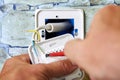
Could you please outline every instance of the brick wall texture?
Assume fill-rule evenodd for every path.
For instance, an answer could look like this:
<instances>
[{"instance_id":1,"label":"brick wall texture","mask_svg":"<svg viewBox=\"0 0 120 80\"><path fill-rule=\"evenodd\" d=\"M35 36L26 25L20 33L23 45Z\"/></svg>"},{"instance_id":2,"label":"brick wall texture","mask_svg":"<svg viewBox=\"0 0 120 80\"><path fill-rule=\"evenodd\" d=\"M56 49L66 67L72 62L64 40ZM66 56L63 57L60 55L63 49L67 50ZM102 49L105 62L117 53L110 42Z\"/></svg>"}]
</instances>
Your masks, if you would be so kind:
<instances>
[{"instance_id":1,"label":"brick wall texture","mask_svg":"<svg viewBox=\"0 0 120 80\"><path fill-rule=\"evenodd\" d=\"M36 9L42 9L65 8L82 8L84 10L85 14L85 29L86 33L89 29L90 24L93 17L96 12L96 11L105 6L109 4L115 4L120 5L120 0L0 0L0 69L1 69L3 64L5 60L11 56L19 55L23 53L27 53L27 48L28 46L31 42L31 35L33 34L25 32L25 30L34 29L34 13Z\"/></svg>"}]
</instances>

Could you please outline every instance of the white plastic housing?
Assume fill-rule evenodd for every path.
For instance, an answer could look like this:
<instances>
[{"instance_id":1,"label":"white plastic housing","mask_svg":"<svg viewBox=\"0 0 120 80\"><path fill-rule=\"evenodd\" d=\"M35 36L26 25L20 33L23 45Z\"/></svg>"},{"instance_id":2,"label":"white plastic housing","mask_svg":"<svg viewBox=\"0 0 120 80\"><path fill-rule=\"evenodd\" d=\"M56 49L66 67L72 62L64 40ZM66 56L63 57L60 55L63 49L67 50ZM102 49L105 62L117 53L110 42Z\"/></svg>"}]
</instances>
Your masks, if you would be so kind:
<instances>
[{"instance_id":1,"label":"white plastic housing","mask_svg":"<svg viewBox=\"0 0 120 80\"><path fill-rule=\"evenodd\" d=\"M50 9L45 9L41 10L37 10L35 16L35 27L37 28L41 26L42 25L46 25L45 20L48 19L57 19L55 20L62 19L74 19L74 29L77 29L78 30L77 35L74 36L74 38L78 38L83 39L84 37L84 14L82 9L69 9L65 10L67 9L62 10ZM40 39L43 41L47 39L44 37L42 37L42 33L45 32L45 29L39 31L41 35L42 38ZM59 30L55 27L54 26L55 29L54 30L50 30L49 32L54 31L52 32ZM46 36L46 34L43 35ZM65 28L60 28L63 29Z\"/></svg>"}]
</instances>

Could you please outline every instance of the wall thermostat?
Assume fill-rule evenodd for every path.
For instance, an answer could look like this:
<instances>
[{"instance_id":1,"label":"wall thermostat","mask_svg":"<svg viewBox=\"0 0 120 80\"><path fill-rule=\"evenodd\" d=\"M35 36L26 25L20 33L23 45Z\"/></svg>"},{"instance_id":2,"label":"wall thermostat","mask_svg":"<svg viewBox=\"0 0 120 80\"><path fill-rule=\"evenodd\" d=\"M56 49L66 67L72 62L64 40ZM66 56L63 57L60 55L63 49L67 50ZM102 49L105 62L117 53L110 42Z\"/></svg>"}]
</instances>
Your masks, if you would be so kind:
<instances>
[{"instance_id":1,"label":"wall thermostat","mask_svg":"<svg viewBox=\"0 0 120 80\"><path fill-rule=\"evenodd\" d=\"M35 14L35 31L36 31L33 36L34 38L32 39L34 39L31 45L29 46L28 51L31 61L33 64L44 63L50 63L56 61L67 59L68 58L64 56L50 57L51 56L47 57L46 55L49 55L53 53L56 54L62 52L64 52L64 47L67 41L71 40L75 38L78 38L83 39L84 37L84 14L82 9L73 9L65 10L67 9L61 10L56 10L52 9L52 10L45 9L43 10L37 10ZM69 75L64 76L59 78L55 78L51 80L84 80L85 76L85 72L79 69L76 70L76 71ZM35 34L37 34L37 33L41 35L37 35L37 38L40 37L40 40L35 40Z\"/></svg>"},{"instance_id":2,"label":"wall thermostat","mask_svg":"<svg viewBox=\"0 0 120 80\"><path fill-rule=\"evenodd\" d=\"M52 33L52 31L50 32L49 33L46 29L42 29L38 32L40 33L41 41L47 40L47 39L59 36L60 35L66 34L67 33L71 33L69 34L73 35L74 38L78 38L83 39L84 37L84 19L83 10L81 9L74 9L64 10L66 9L62 10L53 10L55 9L51 10L46 9L44 10L37 10L35 14L35 28L37 28L44 25L50 24L52 25L54 29Z\"/></svg>"}]
</instances>

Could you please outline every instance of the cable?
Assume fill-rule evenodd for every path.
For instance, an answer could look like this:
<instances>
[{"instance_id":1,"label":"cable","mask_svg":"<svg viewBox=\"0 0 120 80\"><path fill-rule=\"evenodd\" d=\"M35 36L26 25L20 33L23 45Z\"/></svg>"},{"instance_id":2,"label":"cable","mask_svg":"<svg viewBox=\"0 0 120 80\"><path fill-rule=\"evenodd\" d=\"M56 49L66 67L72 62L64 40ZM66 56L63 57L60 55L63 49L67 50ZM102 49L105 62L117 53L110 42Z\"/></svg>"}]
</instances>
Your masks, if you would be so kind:
<instances>
[{"instance_id":1,"label":"cable","mask_svg":"<svg viewBox=\"0 0 120 80\"><path fill-rule=\"evenodd\" d=\"M45 54L44 50L42 49L40 45L36 44L37 49L39 52L40 53Z\"/></svg>"},{"instance_id":2,"label":"cable","mask_svg":"<svg viewBox=\"0 0 120 80\"><path fill-rule=\"evenodd\" d=\"M34 32L33 36L33 40L36 42L40 42L41 40L41 36L39 32L39 30L44 29L49 33L56 32L58 32L66 30L72 27L72 25L68 22L59 22L57 23L49 23L43 26L39 26L37 29L33 30L27 30L27 32Z\"/></svg>"},{"instance_id":3,"label":"cable","mask_svg":"<svg viewBox=\"0 0 120 80\"><path fill-rule=\"evenodd\" d=\"M38 57L37 50L36 52L35 45L35 41L33 39L32 43L32 47L34 51L36 57Z\"/></svg>"},{"instance_id":4,"label":"cable","mask_svg":"<svg viewBox=\"0 0 120 80\"><path fill-rule=\"evenodd\" d=\"M45 28L48 33L57 32L63 31L68 29L72 27L72 26L69 22L65 21L67 22L63 22L53 23L49 23L45 25Z\"/></svg>"},{"instance_id":5,"label":"cable","mask_svg":"<svg viewBox=\"0 0 120 80\"><path fill-rule=\"evenodd\" d=\"M40 35L39 30L44 29L45 29L44 26L40 26L42 27L38 27L37 29L33 30L27 30L27 32L33 32L34 33L32 38L34 38L32 39L36 42L40 42L41 38ZM37 38L37 39L36 40L36 38Z\"/></svg>"}]
</instances>

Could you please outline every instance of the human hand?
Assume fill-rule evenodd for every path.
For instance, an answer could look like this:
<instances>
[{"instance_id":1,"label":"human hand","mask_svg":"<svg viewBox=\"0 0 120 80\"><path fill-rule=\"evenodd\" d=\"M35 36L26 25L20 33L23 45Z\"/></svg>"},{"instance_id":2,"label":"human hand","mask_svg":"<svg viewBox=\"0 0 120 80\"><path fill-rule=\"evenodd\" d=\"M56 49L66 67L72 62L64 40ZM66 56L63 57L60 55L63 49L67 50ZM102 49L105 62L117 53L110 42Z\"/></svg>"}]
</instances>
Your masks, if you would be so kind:
<instances>
[{"instance_id":1,"label":"human hand","mask_svg":"<svg viewBox=\"0 0 120 80\"><path fill-rule=\"evenodd\" d=\"M120 80L120 6L110 5L106 7L97 12L94 18L93 19L90 30L89 31L87 34L86 38L83 40L76 39L76 40L69 41L66 45L64 50L65 54L71 61L79 66L79 68L81 68L85 70L90 76L94 80Z\"/></svg>"},{"instance_id":2,"label":"human hand","mask_svg":"<svg viewBox=\"0 0 120 80\"><path fill-rule=\"evenodd\" d=\"M50 80L54 77L58 78L59 77L64 76L71 73L72 72L78 67L74 65L73 66L71 62L67 60L63 60L61 61L55 62L48 64L35 64L31 65L30 62L30 60L28 54L24 54L24 55L17 56L7 60L5 63L3 68L0 74L0 80Z\"/></svg>"}]
</instances>

